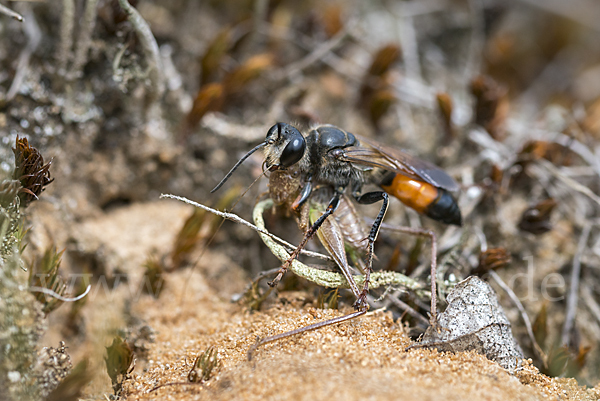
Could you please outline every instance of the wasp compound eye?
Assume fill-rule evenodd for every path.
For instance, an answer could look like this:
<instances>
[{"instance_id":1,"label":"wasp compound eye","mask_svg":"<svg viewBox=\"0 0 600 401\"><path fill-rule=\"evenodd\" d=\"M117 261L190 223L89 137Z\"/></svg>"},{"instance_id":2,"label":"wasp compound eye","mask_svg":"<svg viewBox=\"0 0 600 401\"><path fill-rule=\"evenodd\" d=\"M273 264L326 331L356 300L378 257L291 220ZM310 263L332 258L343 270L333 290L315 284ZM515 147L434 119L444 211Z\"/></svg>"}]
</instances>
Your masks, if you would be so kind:
<instances>
[{"instance_id":1,"label":"wasp compound eye","mask_svg":"<svg viewBox=\"0 0 600 401\"><path fill-rule=\"evenodd\" d=\"M299 161L303 157L306 147L306 142L304 138L299 131L292 127L293 128L285 133L287 134L291 134L291 139L282 152L280 158L280 166L285 167L289 167L293 165Z\"/></svg>"},{"instance_id":2,"label":"wasp compound eye","mask_svg":"<svg viewBox=\"0 0 600 401\"><path fill-rule=\"evenodd\" d=\"M273 142L279 139L280 139L282 131L284 131L286 127L288 124L280 122L272 126L268 131L266 137L266 141L271 141Z\"/></svg>"}]
</instances>

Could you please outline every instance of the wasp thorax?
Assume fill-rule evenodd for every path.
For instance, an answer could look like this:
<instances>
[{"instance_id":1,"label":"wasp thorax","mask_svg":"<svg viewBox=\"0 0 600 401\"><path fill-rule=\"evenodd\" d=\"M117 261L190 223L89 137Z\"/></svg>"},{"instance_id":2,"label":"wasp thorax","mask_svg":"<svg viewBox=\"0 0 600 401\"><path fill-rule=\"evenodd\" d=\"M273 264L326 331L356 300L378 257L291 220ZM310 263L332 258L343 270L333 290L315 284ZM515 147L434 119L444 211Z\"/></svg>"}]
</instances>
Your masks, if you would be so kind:
<instances>
[{"instance_id":1,"label":"wasp thorax","mask_svg":"<svg viewBox=\"0 0 600 401\"><path fill-rule=\"evenodd\" d=\"M289 167L297 163L303 157L306 147L306 142L303 136L297 128L285 123L277 123L269 129L266 139L267 144L265 149L266 163L266 167L270 168L275 166L285 168Z\"/></svg>"}]
</instances>

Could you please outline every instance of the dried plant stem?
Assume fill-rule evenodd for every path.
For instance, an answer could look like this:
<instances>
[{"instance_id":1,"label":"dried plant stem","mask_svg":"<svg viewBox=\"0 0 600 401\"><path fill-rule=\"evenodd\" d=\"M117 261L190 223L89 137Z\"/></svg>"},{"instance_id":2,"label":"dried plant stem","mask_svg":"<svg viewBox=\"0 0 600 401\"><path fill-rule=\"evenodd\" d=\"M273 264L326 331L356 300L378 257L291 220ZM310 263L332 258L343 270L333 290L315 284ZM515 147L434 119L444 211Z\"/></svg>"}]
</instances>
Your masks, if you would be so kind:
<instances>
[{"instance_id":1,"label":"dried plant stem","mask_svg":"<svg viewBox=\"0 0 600 401\"><path fill-rule=\"evenodd\" d=\"M584 282L581 287L581 293L583 301L585 302L588 308L599 324L600 322L600 307L594 298L591 290L589 285Z\"/></svg>"},{"instance_id":2,"label":"dried plant stem","mask_svg":"<svg viewBox=\"0 0 600 401\"><path fill-rule=\"evenodd\" d=\"M561 173L561 171L550 162L542 159L537 161L537 163L547 169L550 173L572 189L587 196L596 203L600 206L600 197L594 193L591 189L583 185L569 177Z\"/></svg>"},{"instance_id":3,"label":"dried plant stem","mask_svg":"<svg viewBox=\"0 0 600 401\"><path fill-rule=\"evenodd\" d=\"M296 246L268 232L267 230L259 228L238 216L232 213L222 212L199 203L195 202L184 197L168 194L161 194L160 198L168 198L177 200L202 209L223 218L248 227L255 231L268 236L292 250L296 248ZM308 256L330 261L333 259L320 253L303 250L302 254Z\"/></svg>"},{"instance_id":4,"label":"dried plant stem","mask_svg":"<svg viewBox=\"0 0 600 401\"><path fill-rule=\"evenodd\" d=\"M21 22L24 20L22 16L16 12L1 4L0 5L0 14L3 14L13 18L14 19Z\"/></svg>"},{"instance_id":5,"label":"dried plant stem","mask_svg":"<svg viewBox=\"0 0 600 401\"><path fill-rule=\"evenodd\" d=\"M10 87L6 95L6 101L12 100L18 92L28 71L30 58L37 48L42 38L42 33L32 12L28 8L26 13L27 17L23 25L23 28L28 39L27 44L20 54L19 57L15 75Z\"/></svg>"},{"instance_id":6,"label":"dried plant stem","mask_svg":"<svg viewBox=\"0 0 600 401\"><path fill-rule=\"evenodd\" d=\"M60 39L56 56L58 72L62 75L66 74L66 69L72 55L74 21L75 17L75 5L74 0L62 0L62 8L60 26Z\"/></svg>"},{"instance_id":7,"label":"dried plant stem","mask_svg":"<svg viewBox=\"0 0 600 401\"><path fill-rule=\"evenodd\" d=\"M398 298L400 292L395 292L397 293L392 294L387 297L392 303L402 310L403 310L411 316L416 319L427 327L430 323L426 318L415 310L410 306Z\"/></svg>"},{"instance_id":8,"label":"dried plant stem","mask_svg":"<svg viewBox=\"0 0 600 401\"><path fill-rule=\"evenodd\" d=\"M281 71L274 75L276 80L285 79L292 75L300 72L311 65L320 60L328 53L335 48L347 37L348 33L351 28L345 27L328 41L324 42L305 57L287 66Z\"/></svg>"},{"instance_id":9,"label":"dried plant stem","mask_svg":"<svg viewBox=\"0 0 600 401\"><path fill-rule=\"evenodd\" d=\"M91 288L91 285L88 285L85 291L81 294L76 297L70 298L64 297L54 291L47 288L34 286L28 287L29 291L34 292L43 293L59 300L63 302L75 302L85 297L89 292Z\"/></svg>"},{"instance_id":10,"label":"dried plant stem","mask_svg":"<svg viewBox=\"0 0 600 401\"><path fill-rule=\"evenodd\" d=\"M548 12L564 17L589 28L596 31L600 31L600 27L597 22L600 18L600 11L597 6L597 3L592 0L580 0L567 2L560 0L519 0L522 2L539 8Z\"/></svg>"},{"instance_id":11,"label":"dried plant stem","mask_svg":"<svg viewBox=\"0 0 600 401\"><path fill-rule=\"evenodd\" d=\"M581 269L581 257L589 237L591 229L591 224L588 222L583 226L582 233L579 240L577 251L573 260L573 265L571 273L570 287L567 299L565 323L563 327L561 339L563 345L570 345L570 338L574 325L578 301L579 286Z\"/></svg>"},{"instance_id":12,"label":"dried plant stem","mask_svg":"<svg viewBox=\"0 0 600 401\"><path fill-rule=\"evenodd\" d=\"M490 270L489 274L496 282L509 296L518 309L525 324L526 330L531 341L534 349L542 361L546 364L547 362L547 357L537 342L535 338L530 320L522 304L516 295L512 290L502 279L494 270Z\"/></svg>"},{"instance_id":13,"label":"dried plant stem","mask_svg":"<svg viewBox=\"0 0 600 401\"><path fill-rule=\"evenodd\" d=\"M77 78L81 76L83 67L86 63L88 59L88 53L91 43L91 37L95 24L97 13L98 0L87 0L84 11L83 20L81 25L73 62L72 73L72 78ZM62 31L61 33L61 40L62 38Z\"/></svg>"}]
</instances>

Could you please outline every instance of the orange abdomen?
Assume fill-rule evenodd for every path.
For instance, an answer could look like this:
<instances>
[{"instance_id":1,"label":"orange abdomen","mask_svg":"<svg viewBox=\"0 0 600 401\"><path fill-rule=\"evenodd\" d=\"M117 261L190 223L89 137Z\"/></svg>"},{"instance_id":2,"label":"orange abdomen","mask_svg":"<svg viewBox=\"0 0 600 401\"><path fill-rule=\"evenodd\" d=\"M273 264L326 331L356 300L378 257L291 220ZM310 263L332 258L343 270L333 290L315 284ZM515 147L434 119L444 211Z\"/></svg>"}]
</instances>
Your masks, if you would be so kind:
<instances>
[{"instance_id":1,"label":"orange abdomen","mask_svg":"<svg viewBox=\"0 0 600 401\"><path fill-rule=\"evenodd\" d=\"M394 196L400 200L405 204L420 213L426 213L428 207L435 202L439 195L439 189L428 183L416 180L397 173L390 184L380 186L388 193Z\"/></svg>"},{"instance_id":2,"label":"orange abdomen","mask_svg":"<svg viewBox=\"0 0 600 401\"><path fill-rule=\"evenodd\" d=\"M383 190L401 200L404 204L429 217L447 224L462 225L462 218L460 210L456 201L447 190L440 188L426 182L416 180L400 174L396 174L390 182L390 175L384 183L388 185L380 184Z\"/></svg>"}]
</instances>

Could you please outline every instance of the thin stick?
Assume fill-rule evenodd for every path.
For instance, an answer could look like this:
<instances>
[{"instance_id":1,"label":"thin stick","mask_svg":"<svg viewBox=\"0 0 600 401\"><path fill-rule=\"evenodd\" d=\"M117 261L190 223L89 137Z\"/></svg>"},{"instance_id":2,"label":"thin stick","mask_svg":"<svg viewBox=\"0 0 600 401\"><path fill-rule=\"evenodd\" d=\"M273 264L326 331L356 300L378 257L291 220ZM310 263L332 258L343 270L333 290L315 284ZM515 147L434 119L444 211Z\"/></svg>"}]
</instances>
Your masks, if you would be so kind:
<instances>
[{"instance_id":1,"label":"thin stick","mask_svg":"<svg viewBox=\"0 0 600 401\"><path fill-rule=\"evenodd\" d=\"M148 393L151 393L156 391L162 388L172 386L185 386L187 385L192 386L196 386L201 385L199 386L204 386L204 382L169 382L171 383L167 383L159 385L148 391Z\"/></svg>"},{"instance_id":2,"label":"thin stick","mask_svg":"<svg viewBox=\"0 0 600 401\"><path fill-rule=\"evenodd\" d=\"M37 48L42 38L41 30L32 12L28 8L27 17L23 25L23 29L28 39L27 45L25 47L20 53L14 78L6 95L6 102L11 101L18 93L28 71L30 58Z\"/></svg>"},{"instance_id":3,"label":"thin stick","mask_svg":"<svg viewBox=\"0 0 600 401\"><path fill-rule=\"evenodd\" d=\"M87 0L85 7L82 21L80 26L77 43L74 56L72 69L70 79L76 79L81 77L83 68L88 60L88 54L92 41L92 35L95 25L97 13L98 0Z\"/></svg>"},{"instance_id":4,"label":"thin stick","mask_svg":"<svg viewBox=\"0 0 600 401\"><path fill-rule=\"evenodd\" d=\"M489 274L496 282L509 296L515 305L516 305L525 324L526 330L536 352L545 364L547 363L547 357L537 342L535 336L533 332L531 323L527 314L522 304L516 295L512 290L502 279L494 270L490 270Z\"/></svg>"},{"instance_id":5,"label":"thin stick","mask_svg":"<svg viewBox=\"0 0 600 401\"><path fill-rule=\"evenodd\" d=\"M60 37L56 57L59 74L66 74L66 68L72 56L72 51L75 8L74 0L62 0L62 6L60 24Z\"/></svg>"},{"instance_id":6,"label":"thin stick","mask_svg":"<svg viewBox=\"0 0 600 401\"><path fill-rule=\"evenodd\" d=\"M545 168L553 175L564 183L572 189L583 194L587 196L599 205L600 205L600 197L594 193L591 189L583 185L569 177L561 173L559 169L555 167L552 163L543 159L539 159L536 163Z\"/></svg>"},{"instance_id":7,"label":"thin stick","mask_svg":"<svg viewBox=\"0 0 600 401\"><path fill-rule=\"evenodd\" d=\"M600 322L600 307L593 297L591 290L589 285L584 282L581 287L581 294L583 299L588 307L588 308L599 324Z\"/></svg>"},{"instance_id":8,"label":"thin stick","mask_svg":"<svg viewBox=\"0 0 600 401\"><path fill-rule=\"evenodd\" d=\"M121 7L126 13L140 41L147 64L149 69L148 74L151 84L151 93L153 100L158 100L164 92L165 87L162 63L160 56L159 48L155 38L148 24L137 10L129 4L128 0L118 0Z\"/></svg>"},{"instance_id":9,"label":"thin stick","mask_svg":"<svg viewBox=\"0 0 600 401\"><path fill-rule=\"evenodd\" d=\"M591 229L591 224L587 221L582 229L582 233L579 240L578 248L573 260L573 266L571 274L571 280L569 293L567 299L565 323L564 324L561 337L563 345L569 345L569 338L573 329L576 314L578 299L579 285L581 269L581 257L589 237Z\"/></svg>"},{"instance_id":10,"label":"thin stick","mask_svg":"<svg viewBox=\"0 0 600 401\"><path fill-rule=\"evenodd\" d=\"M20 22L24 22L22 21L24 20L22 16L16 12L1 4L0 5L0 14L4 14Z\"/></svg>"},{"instance_id":11,"label":"thin stick","mask_svg":"<svg viewBox=\"0 0 600 401\"><path fill-rule=\"evenodd\" d=\"M414 318L418 320L426 326L429 326L430 322L422 315L415 310L410 306L401 300L397 298L399 294L397 292L386 297L395 305L399 308L407 313Z\"/></svg>"},{"instance_id":12,"label":"thin stick","mask_svg":"<svg viewBox=\"0 0 600 401\"><path fill-rule=\"evenodd\" d=\"M288 65L282 70L274 74L276 80L284 79L296 73L300 72L311 65L320 60L329 52L339 45L347 36L350 28L347 26L329 40L323 43L302 59Z\"/></svg>"},{"instance_id":13,"label":"thin stick","mask_svg":"<svg viewBox=\"0 0 600 401\"><path fill-rule=\"evenodd\" d=\"M272 234L265 229L256 226L243 219L235 214L226 212L222 212L180 196L169 194L161 194L159 198L161 199L166 198L174 199L204 210L223 218L237 223L246 226L259 233L270 237L292 250L297 247L273 234ZM315 252L302 250L302 254L307 256L321 259L331 261L331 257Z\"/></svg>"},{"instance_id":14,"label":"thin stick","mask_svg":"<svg viewBox=\"0 0 600 401\"><path fill-rule=\"evenodd\" d=\"M519 0L522 2L539 8L550 13L552 13L573 21L593 30L600 31L600 27L597 22L600 18L600 11L597 6L597 2L589 0L570 1L566 2L561 0Z\"/></svg>"}]
</instances>

